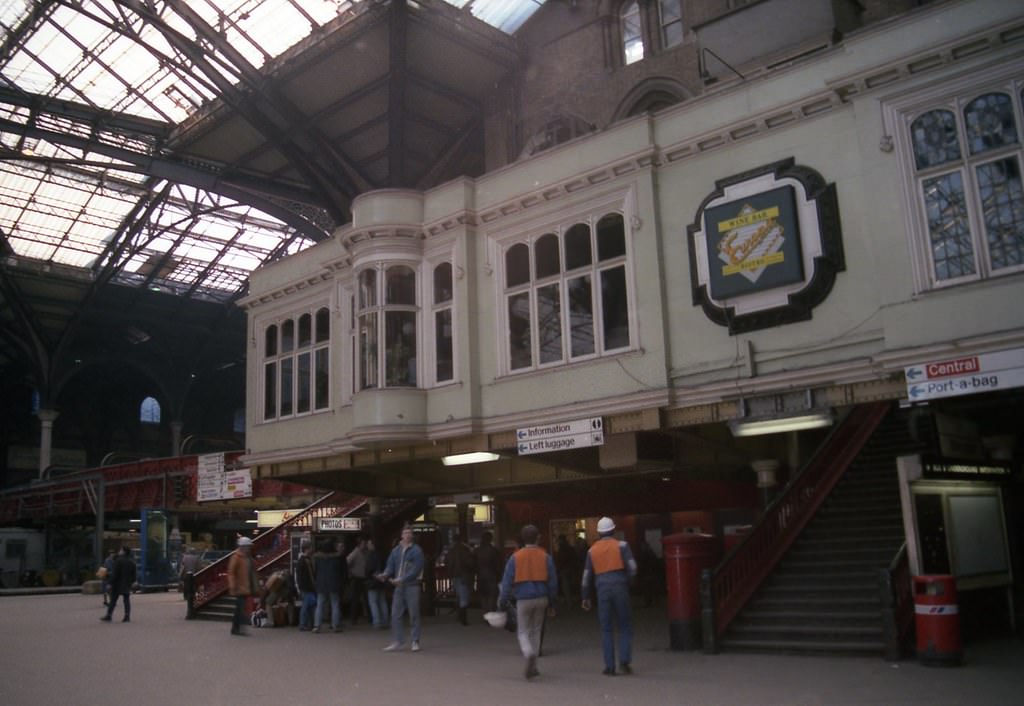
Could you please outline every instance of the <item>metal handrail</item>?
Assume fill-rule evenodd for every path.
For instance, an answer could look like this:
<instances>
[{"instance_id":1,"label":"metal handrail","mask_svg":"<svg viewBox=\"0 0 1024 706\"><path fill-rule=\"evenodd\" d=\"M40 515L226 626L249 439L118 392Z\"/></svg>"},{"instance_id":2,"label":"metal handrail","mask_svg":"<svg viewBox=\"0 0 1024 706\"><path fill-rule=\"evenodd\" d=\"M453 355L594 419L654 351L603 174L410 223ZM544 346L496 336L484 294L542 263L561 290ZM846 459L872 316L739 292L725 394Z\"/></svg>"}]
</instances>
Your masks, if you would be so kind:
<instances>
[{"instance_id":1,"label":"metal handrail","mask_svg":"<svg viewBox=\"0 0 1024 706\"><path fill-rule=\"evenodd\" d=\"M286 538L288 528L312 527L316 517L336 517L350 514L367 503L368 499L362 496L348 496L340 491L336 491L323 496L312 503L301 512L253 538L252 551L257 563L257 571L264 571L279 561L291 551L287 541L280 541L275 545L275 539ZM193 577L194 596L189 614L216 599L228 590L227 570L230 553L195 573ZM345 502L337 503L340 498L347 498Z\"/></svg>"},{"instance_id":2,"label":"metal handrail","mask_svg":"<svg viewBox=\"0 0 1024 706\"><path fill-rule=\"evenodd\" d=\"M887 568L883 569L879 572L879 587L883 610L882 615L884 650L884 657L892 662L901 658L914 618L912 580L906 543L904 542Z\"/></svg>"},{"instance_id":3,"label":"metal handrail","mask_svg":"<svg viewBox=\"0 0 1024 706\"><path fill-rule=\"evenodd\" d=\"M829 436L799 474L788 484L783 494L769 505L760 519L743 539L715 569L705 571L702 577L702 626L705 651L716 652L719 639L742 608L773 569L817 511L889 410L889 402L857 406Z\"/></svg>"}]
</instances>

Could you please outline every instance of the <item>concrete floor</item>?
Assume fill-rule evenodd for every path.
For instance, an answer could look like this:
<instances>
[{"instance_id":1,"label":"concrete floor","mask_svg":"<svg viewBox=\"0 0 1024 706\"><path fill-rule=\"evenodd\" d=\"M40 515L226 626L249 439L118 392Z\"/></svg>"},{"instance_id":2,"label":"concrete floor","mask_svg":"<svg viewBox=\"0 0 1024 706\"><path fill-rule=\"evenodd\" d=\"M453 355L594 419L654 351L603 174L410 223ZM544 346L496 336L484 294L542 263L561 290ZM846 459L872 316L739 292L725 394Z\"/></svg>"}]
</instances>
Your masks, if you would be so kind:
<instances>
[{"instance_id":1,"label":"concrete floor","mask_svg":"<svg viewBox=\"0 0 1024 706\"><path fill-rule=\"evenodd\" d=\"M247 637L230 636L228 623L184 620L184 602L176 592L134 595L132 623L109 623L99 622L102 611L100 596L75 594L0 597L0 704L7 706L237 706L407 705L566 706L602 704L772 705L1024 704L1024 639L993 639L965 645L965 665L955 668L925 667L910 659L891 664L880 658L842 658L670 652L663 609L638 609L633 676L603 677L596 618L575 608L549 622L539 678L527 683L513 634L487 626L473 610L474 625L461 627L450 614L424 619L422 652L382 653L389 634L361 624L340 634L301 633L294 628L252 629Z\"/></svg>"}]
</instances>

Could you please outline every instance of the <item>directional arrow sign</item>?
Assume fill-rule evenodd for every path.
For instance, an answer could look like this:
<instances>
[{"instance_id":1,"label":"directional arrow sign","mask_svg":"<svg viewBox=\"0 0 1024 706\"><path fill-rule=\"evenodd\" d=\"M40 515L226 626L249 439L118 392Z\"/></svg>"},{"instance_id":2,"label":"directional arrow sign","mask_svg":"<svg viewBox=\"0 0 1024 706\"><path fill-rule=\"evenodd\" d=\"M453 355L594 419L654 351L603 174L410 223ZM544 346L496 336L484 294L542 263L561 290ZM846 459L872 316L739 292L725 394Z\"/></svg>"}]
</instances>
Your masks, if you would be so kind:
<instances>
[{"instance_id":1,"label":"directional arrow sign","mask_svg":"<svg viewBox=\"0 0 1024 706\"><path fill-rule=\"evenodd\" d=\"M908 397L912 402L999 390L1024 386L1024 368L1013 369L928 380L908 384Z\"/></svg>"},{"instance_id":2,"label":"directional arrow sign","mask_svg":"<svg viewBox=\"0 0 1024 706\"><path fill-rule=\"evenodd\" d=\"M604 441L603 432L593 432L591 433L534 439L526 441L520 441L517 446L519 455L524 455L581 448L602 445Z\"/></svg>"},{"instance_id":3,"label":"directional arrow sign","mask_svg":"<svg viewBox=\"0 0 1024 706\"><path fill-rule=\"evenodd\" d=\"M600 416L586 419L555 423L518 429L516 433L518 453L522 455L603 445L604 441L603 430L603 422Z\"/></svg>"}]
</instances>

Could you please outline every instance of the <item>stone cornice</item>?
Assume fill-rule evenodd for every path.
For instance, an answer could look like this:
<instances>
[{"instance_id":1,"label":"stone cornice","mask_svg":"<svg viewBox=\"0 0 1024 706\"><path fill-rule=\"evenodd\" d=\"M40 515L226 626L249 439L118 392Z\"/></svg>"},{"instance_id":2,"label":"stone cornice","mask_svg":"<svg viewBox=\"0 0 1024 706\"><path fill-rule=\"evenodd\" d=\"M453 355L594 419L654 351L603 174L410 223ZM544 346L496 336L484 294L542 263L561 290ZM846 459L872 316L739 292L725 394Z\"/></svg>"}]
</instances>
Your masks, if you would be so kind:
<instances>
[{"instance_id":1,"label":"stone cornice","mask_svg":"<svg viewBox=\"0 0 1024 706\"><path fill-rule=\"evenodd\" d=\"M657 152L653 145L640 151L584 172L518 195L512 198L477 211L480 224L492 224L506 217L518 216L532 209L550 204L570 196L575 196L587 190L654 167L657 163Z\"/></svg>"}]
</instances>

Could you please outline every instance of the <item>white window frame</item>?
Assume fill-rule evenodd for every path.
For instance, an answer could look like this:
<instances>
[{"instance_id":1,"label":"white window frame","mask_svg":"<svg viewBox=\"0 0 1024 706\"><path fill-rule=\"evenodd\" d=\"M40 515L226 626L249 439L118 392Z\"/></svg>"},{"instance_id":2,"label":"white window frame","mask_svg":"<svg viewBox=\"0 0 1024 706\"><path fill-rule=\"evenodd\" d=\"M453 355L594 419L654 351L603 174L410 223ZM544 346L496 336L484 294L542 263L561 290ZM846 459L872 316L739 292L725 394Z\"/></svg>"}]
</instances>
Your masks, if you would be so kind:
<instances>
[{"instance_id":1,"label":"white window frame","mask_svg":"<svg viewBox=\"0 0 1024 706\"><path fill-rule=\"evenodd\" d=\"M332 308L328 302L317 302L300 309L259 322L257 331L260 366L258 376L259 403L258 408L258 423L268 423L327 412L331 410L333 367L332 353L333 321ZM299 386L298 365L299 357L308 352L310 359L310 410L298 412L298 398ZM325 405L317 407L316 386L316 356L319 351L326 351L326 360L328 379ZM293 361L292 369L291 392L292 411L287 414L281 414L282 384L281 362L287 359ZM267 365L275 364L274 383L274 398L275 414L267 417ZM295 339L292 349L287 352L282 351L281 331L285 323L290 321L295 325ZM310 318L310 345L300 347L298 335L300 318L308 314ZM328 323L327 339L323 341L317 341L317 314L321 311L326 311ZM277 352L271 356L267 355L266 340L268 328L277 326Z\"/></svg>"},{"instance_id":2,"label":"white window frame","mask_svg":"<svg viewBox=\"0 0 1024 706\"><path fill-rule=\"evenodd\" d=\"M931 83L915 91L882 101L883 121L893 141L898 160L904 199L915 294L944 289L951 286L1000 278L1024 271L1024 266L1010 267L992 271L974 170L979 165L1014 156L1024 174L1024 108L1021 96L1024 84L1024 59L963 73ZM942 280L936 279L921 183L927 178L959 171L963 177L967 211L976 271L972 274ZM971 155L964 131L963 108L979 96L996 92L1009 94L1017 121L1018 141L1016 145L987 151L978 155ZM961 150L961 160L917 171L910 126L919 117L935 109L949 110L955 114Z\"/></svg>"},{"instance_id":3,"label":"white window frame","mask_svg":"<svg viewBox=\"0 0 1024 706\"><path fill-rule=\"evenodd\" d=\"M491 255L495 274L497 319L500 324L496 329L496 346L499 353L498 376L512 376L553 369L620 355L639 349L634 276L633 231L633 195L620 192L610 196L606 195L545 218L508 227L501 234L493 233ZM629 342L627 346L605 350L603 304L600 300L600 273L622 266L626 287ZM591 275L592 302L594 321L594 353L572 356L571 349L567 282L588 271ZM559 285L562 329L562 356L560 360L540 363L537 316L537 289L557 281ZM531 365L513 369L509 341L508 297L523 292L529 292L531 321ZM603 262L598 260L596 227L601 218L614 213L622 215L625 241L625 254ZM573 225L586 222L590 228L592 249L590 266L565 270L565 234ZM539 238L553 232L559 239L560 273L539 280L535 277L534 246ZM505 254L515 244L525 244L529 251L530 281L525 284L508 287Z\"/></svg>"},{"instance_id":4,"label":"white window frame","mask_svg":"<svg viewBox=\"0 0 1024 706\"><path fill-rule=\"evenodd\" d=\"M421 389L423 378L424 324L423 320L424 276L422 262L405 259L375 260L362 266L353 273L353 328L355 339L352 351L354 357L352 369L354 377L353 388L356 393L371 390L394 389ZM414 314L415 334L415 385L387 385L386 321L388 312L409 312ZM362 387L362 368L363 364L359 340L360 318L371 313L377 313L377 344L376 363L377 385ZM411 270L416 280L414 287L416 304L390 304L385 301L387 271L397 267L405 267ZM376 271L376 302L368 307L361 307L359 296L361 275L368 270Z\"/></svg>"},{"instance_id":5,"label":"white window frame","mask_svg":"<svg viewBox=\"0 0 1024 706\"><path fill-rule=\"evenodd\" d=\"M426 385L433 387L449 385L456 382L458 369L459 349L457 332L458 328L458 315L456 289L459 271L449 251L434 258L427 258L424 263L424 272L421 278L423 285L422 301L426 304L422 307L425 312L429 311L429 321L424 325L422 333L423 346L421 350L425 373L423 380ZM446 310L450 312L452 332L452 375L450 379L439 380L437 376L437 351L436 322L438 314ZM444 264L450 265L452 276L452 296L450 300L435 304L434 275L436 268Z\"/></svg>"}]
</instances>

